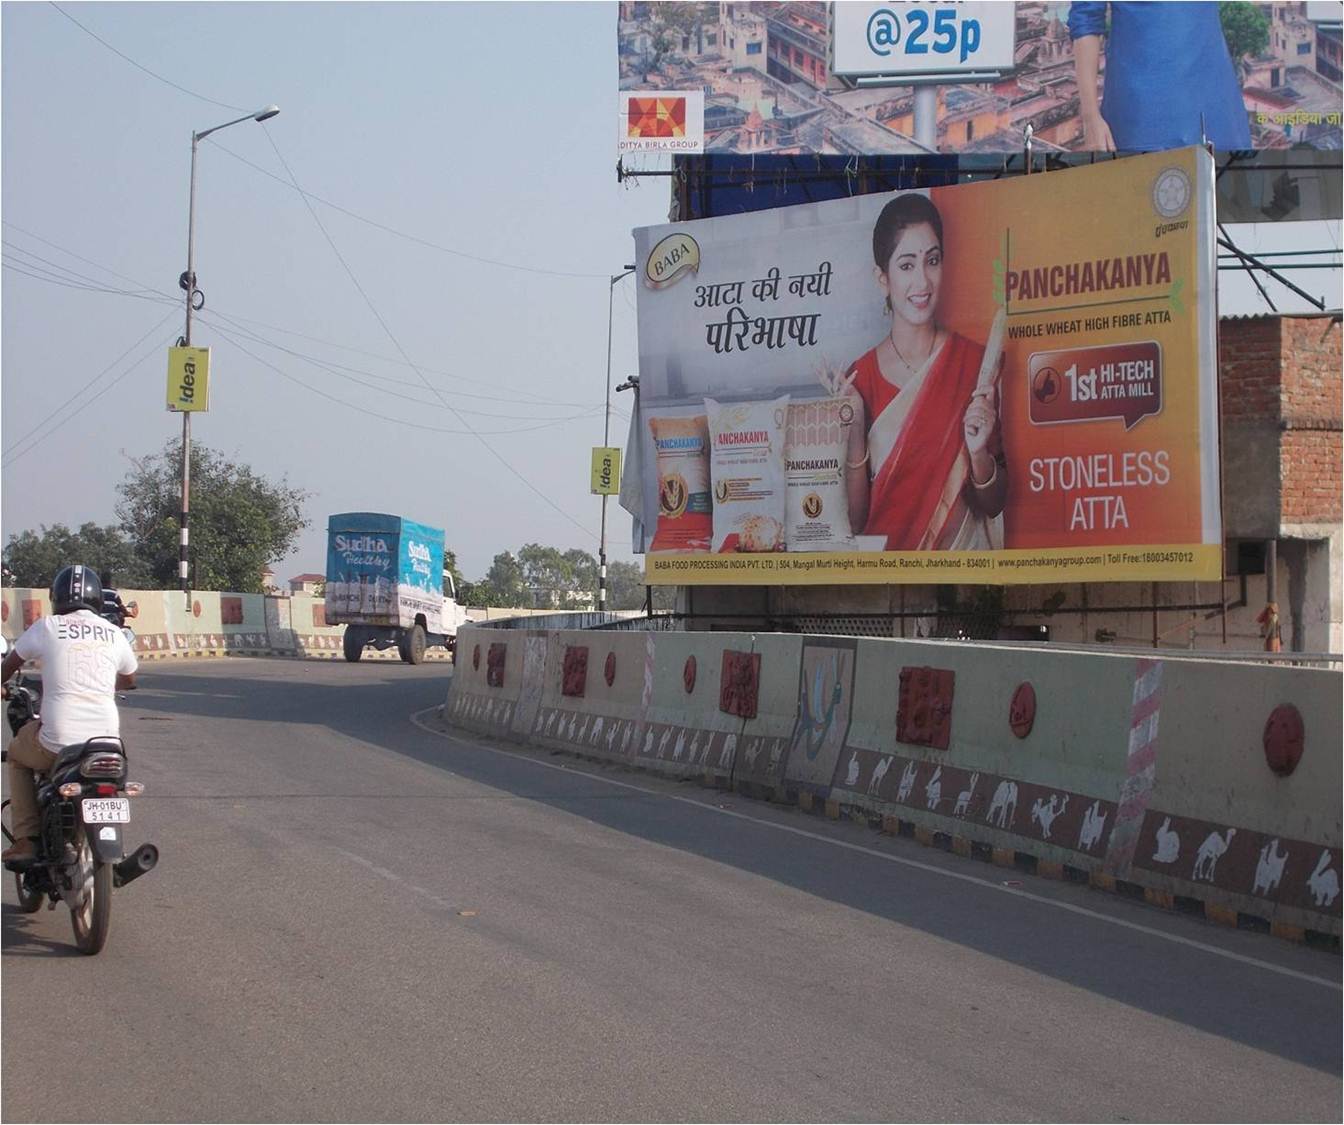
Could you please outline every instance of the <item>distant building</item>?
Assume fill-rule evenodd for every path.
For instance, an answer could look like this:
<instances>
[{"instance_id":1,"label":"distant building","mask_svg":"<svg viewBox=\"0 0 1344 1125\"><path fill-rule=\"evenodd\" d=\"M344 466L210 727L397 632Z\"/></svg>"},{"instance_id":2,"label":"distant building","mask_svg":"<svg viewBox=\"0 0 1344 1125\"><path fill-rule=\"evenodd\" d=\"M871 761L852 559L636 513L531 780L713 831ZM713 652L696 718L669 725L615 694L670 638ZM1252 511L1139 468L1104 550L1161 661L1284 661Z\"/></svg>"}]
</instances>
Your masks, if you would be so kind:
<instances>
[{"instance_id":1,"label":"distant building","mask_svg":"<svg viewBox=\"0 0 1344 1125\"><path fill-rule=\"evenodd\" d=\"M291 594L315 595L320 593L325 585L325 575L318 573L304 573L291 578L289 583Z\"/></svg>"},{"instance_id":2,"label":"distant building","mask_svg":"<svg viewBox=\"0 0 1344 1125\"><path fill-rule=\"evenodd\" d=\"M789 83L802 82L816 90L825 90L829 80L828 57L828 29L826 4L806 0L797 0L781 6L766 18L767 32L767 71L770 76Z\"/></svg>"}]
</instances>

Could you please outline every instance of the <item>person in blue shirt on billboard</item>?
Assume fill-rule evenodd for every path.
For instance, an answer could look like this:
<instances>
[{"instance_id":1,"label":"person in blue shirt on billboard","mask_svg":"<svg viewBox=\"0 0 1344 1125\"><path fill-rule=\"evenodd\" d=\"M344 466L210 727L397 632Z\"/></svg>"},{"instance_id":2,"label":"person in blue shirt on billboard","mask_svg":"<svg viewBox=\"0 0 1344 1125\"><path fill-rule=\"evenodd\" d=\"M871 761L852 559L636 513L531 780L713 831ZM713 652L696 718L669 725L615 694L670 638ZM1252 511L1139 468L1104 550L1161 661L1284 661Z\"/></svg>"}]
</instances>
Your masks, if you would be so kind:
<instances>
[{"instance_id":1,"label":"person in blue shirt on billboard","mask_svg":"<svg viewBox=\"0 0 1344 1125\"><path fill-rule=\"evenodd\" d=\"M1073 43L1084 135L1083 148L1093 151L1154 151L1210 142L1219 150L1244 150L1252 147L1248 115L1223 32L1216 2L1071 3L1067 22ZM1102 35L1107 37L1104 100L1098 100L1099 61Z\"/></svg>"}]
</instances>

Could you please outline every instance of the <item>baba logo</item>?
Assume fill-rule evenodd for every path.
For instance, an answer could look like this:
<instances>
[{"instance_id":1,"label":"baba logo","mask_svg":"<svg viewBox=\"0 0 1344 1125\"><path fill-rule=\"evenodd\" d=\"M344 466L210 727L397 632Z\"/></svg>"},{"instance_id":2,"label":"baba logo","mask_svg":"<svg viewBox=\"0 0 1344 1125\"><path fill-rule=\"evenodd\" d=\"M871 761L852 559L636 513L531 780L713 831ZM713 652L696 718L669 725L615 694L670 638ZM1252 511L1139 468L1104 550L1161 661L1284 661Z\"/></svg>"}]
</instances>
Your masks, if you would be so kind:
<instances>
[{"instance_id":1,"label":"baba logo","mask_svg":"<svg viewBox=\"0 0 1344 1125\"><path fill-rule=\"evenodd\" d=\"M727 480L720 480L715 483L714 493L716 501L720 504L726 503L729 498L729 486Z\"/></svg>"},{"instance_id":2,"label":"baba logo","mask_svg":"<svg viewBox=\"0 0 1344 1125\"><path fill-rule=\"evenodd\" d=\"M684 232L676 232L661 239L650 251L644 267L644 282L651 289L661 289L669 286L687 272L697 273L701 263L700 249L694 237Z\"/></svg>"},{"instance_id":3,"label":"baba logo","mask_svg":"<svg viewBox=\"0 0 1344 1125\"><path fill-rule=\"evenodd\" d=\"M823 504L819 495L814 492L808 494L804 499L802 503L802 511L806 518L814 520L821 516L823 508Z\"/></svg>"},{"instance_id":4,"label":"baba logo","mask_svg":"<svg viewBox=\"0 0 1344 1125\"><path fill-rule=\"evenodd\" d=\"M663 514L672 518L680 517L685 512L688 501L688 489L684 479L679 473L663 478L660 490L660 509Z\"/></svg>"},{"instance_id":5,"label":"baba logo","mask_svg":"<svg viewBox=\"0 0 1344 1125\"><path fill-rule=\"evenodd\" d=\"M838 416L842 425L849 425L853 422L854 414L854 409L851 403L847 401L842 401L839 407Z\"/></svg>"},{"instance_id":6,"label":"baba logo","mask_svg":"<svg viewBox=\"0 0 1344 1125\"><path fill-rule=\"evenodd\" d=\"M1188 174L1180 167L1168 167L1160 172L1154 182L1152 190L1152 202L1157 213L1163 218L1172 219L1184 213L1188 207L1192 196L1192 186Z\"/></svg>"}]
</instances>

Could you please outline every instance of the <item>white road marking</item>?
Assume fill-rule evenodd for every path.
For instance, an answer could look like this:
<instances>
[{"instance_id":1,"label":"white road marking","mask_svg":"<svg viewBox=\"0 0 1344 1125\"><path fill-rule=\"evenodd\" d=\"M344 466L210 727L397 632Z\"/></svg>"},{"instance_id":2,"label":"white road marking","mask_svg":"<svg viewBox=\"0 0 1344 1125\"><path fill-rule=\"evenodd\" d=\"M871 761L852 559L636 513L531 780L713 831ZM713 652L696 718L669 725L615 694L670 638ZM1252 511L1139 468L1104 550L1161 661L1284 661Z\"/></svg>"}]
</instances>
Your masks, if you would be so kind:
<instances>
[{"instance_id":1,"label":"white road marking","mask_svg":"<svg viewBox=\"0 0 1344 1125\"><path fill-rule=\"evenodd\" d=\"M586 778L653 797L687 804L699 809L877 858L885 861L1048 906L1274 973L1344 992L1344 984L1221 948L1217 946L1020 889L847 841L836 839L808 830L763 819L681 795L663 792L588 771L572 769L562 764L543 761L523 752L466 740L426 725L421 716L440 711L436 706L410 715L411 722L426 732L471 748L529 763L536 766Z\"/></svg>"}]
</instances>

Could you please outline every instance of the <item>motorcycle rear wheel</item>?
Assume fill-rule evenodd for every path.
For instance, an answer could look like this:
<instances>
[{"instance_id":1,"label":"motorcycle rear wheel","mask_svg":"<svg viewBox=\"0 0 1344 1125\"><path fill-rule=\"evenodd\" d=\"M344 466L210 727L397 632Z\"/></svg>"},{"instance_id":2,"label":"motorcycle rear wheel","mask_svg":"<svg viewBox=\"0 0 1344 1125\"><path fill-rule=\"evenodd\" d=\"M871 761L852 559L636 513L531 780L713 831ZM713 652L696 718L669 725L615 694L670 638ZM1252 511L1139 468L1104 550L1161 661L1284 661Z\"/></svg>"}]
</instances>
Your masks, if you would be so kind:
<instances>
[{"instance_id":1,"label":"motorcycle rear wheel","mask_svg":"<svg viewBox=\"0 0 1344 1125\"><path fill-rule=\"evenodd\" d=\"M84 825L80 824L76 829L75 845L79 864L85 868L85 900L79 908L71 907L71 922L77 948L86 955L96 955L104 946L109 932L112 888L112 868L95 856Z\"/></svg>"}]
</instances>

